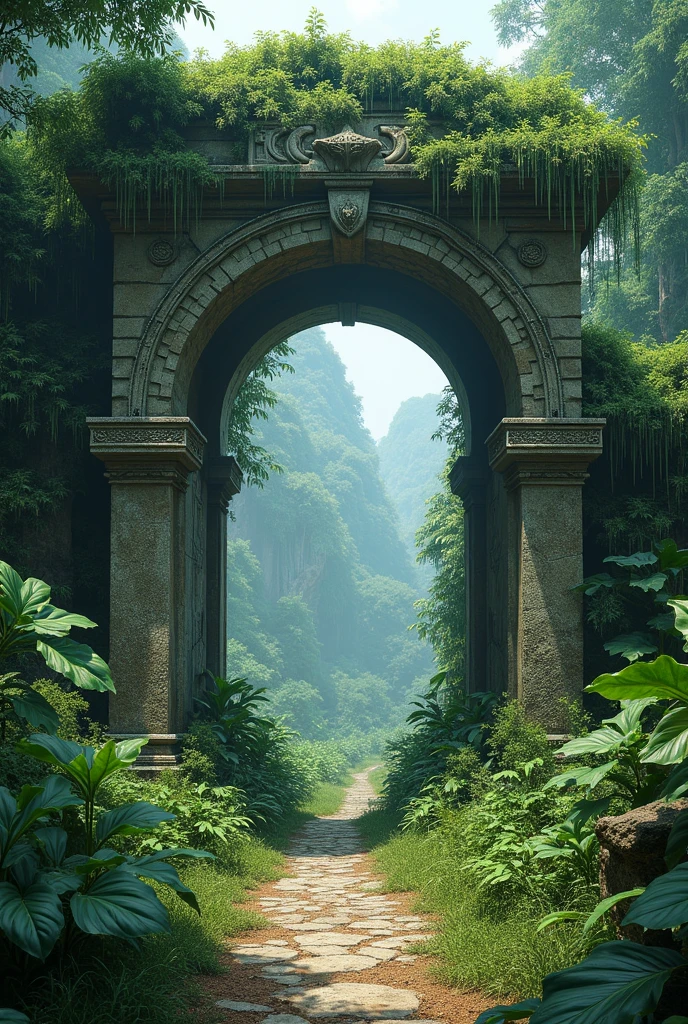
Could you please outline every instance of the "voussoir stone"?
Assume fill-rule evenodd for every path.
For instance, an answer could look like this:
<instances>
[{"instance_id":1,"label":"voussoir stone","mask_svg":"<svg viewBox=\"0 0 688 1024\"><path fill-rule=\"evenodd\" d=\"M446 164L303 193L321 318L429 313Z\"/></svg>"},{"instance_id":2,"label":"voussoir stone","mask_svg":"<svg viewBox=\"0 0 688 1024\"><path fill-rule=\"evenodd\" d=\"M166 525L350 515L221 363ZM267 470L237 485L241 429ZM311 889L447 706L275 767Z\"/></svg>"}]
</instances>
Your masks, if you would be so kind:
<instances>
[{"instance_id":1,"label":"voussoir stone","mask_svg":"<svg viewBox=\"0 0 688 1024\"><path fill-rule=\"evenodd\" d=\"M298 1009L312 1018L335 1016L349 1016L368 1021L385 1021L405 1019L411 1016L419 1008L419 999L416 993L410 990L396 989L389 986L344 982L309 989L302 993L291 993L284 997Z\"/></svg>"}]
</instances>

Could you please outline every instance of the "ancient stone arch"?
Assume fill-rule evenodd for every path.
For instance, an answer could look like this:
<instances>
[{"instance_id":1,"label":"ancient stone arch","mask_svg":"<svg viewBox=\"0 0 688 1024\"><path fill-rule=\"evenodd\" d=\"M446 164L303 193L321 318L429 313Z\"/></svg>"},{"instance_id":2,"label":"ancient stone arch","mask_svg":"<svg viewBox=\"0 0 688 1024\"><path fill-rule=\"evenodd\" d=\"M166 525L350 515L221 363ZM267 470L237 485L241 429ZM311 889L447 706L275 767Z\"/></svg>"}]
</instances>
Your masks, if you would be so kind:
<instances>
[{"instance_id":1,"label":"ancient stone arch","mask_svg":"<svg viewBox=\"0 0 688 1024\"><path fill-rule=\"evenodd\" d=\"M115 240L112 417L90 420L92 452L104 461L112 487L111 662L119 692L111 705L111 727L116 734L147 733L154 762L168 763L190 713L194 688L204 668L223 673L226 647L225 578L226 516L229 500L241 485L241 471L224 444L230 407L243 380L268 349L300 329L333 321L375 323L407 336L435 358L456 390L467 425L467 452L455 465L451 485L466 505L468 686L511 691L553 731L558 729L556 697L577 692L582 684L582 628L580 598L570 590L582 573L581 492L588 464L601 452L603 422L581 419L579 236L535 204L513 176L504 175L499 217L476 224L466 201L452 196L442 214L434 213L430 184L415 175L401 129L364 123L361 136L349 129L329 139L310 125L289 134L278 127L256 133L247 165L221 165L225 196L208 195L199 220L180 236L168 230L160 210L135 234L119 225L111 196L91 180L75 180L107 216ZM272 165L296 159L292 191L268 192ZM203 144L206 155L221 148L217 138Z\"/></svg>"}]
</instances>

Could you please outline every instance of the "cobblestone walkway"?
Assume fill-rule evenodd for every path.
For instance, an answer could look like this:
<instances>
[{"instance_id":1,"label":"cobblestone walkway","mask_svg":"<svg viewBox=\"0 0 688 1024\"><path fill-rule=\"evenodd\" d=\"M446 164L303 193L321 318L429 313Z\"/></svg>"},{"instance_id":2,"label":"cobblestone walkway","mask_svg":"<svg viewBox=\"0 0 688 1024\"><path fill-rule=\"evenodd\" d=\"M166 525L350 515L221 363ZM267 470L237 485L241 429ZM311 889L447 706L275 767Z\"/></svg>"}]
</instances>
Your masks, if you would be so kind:
<instances>
[{"instance_id":1,"label":"cobblestone walkway","mask_svg":"<svg viewBox=\"0 0 688 1024\"><path fill-rule=\"evenodd\" d=\"M408 952L408 947L431 936L432 927L430 920L407 911L404 898L380 893L381 883L372 876L368 855L364 854L355 819L367 810L374 793L367 777L370 770L357 774L338 815L309 822L292 841L288 854L289 876L261 890L258 905L273 926L267 939L232 945L230 956L234 966L222 983L235 994L243 979L243 995L249 990L255 998L239 998L239 994L217 1000L217 1006L227 1011L227 1021L249 1024L327 1024L360 1024L364 1021L388 1022L406 1019L427 1024L440 1024L422 1013L425 997L417 989L417 980L425 975L416 969L417 956ZM486 1005L479 999L440 1014L442 1021L457 1024L470 1021Z\"/></svg>"}]
</instances>

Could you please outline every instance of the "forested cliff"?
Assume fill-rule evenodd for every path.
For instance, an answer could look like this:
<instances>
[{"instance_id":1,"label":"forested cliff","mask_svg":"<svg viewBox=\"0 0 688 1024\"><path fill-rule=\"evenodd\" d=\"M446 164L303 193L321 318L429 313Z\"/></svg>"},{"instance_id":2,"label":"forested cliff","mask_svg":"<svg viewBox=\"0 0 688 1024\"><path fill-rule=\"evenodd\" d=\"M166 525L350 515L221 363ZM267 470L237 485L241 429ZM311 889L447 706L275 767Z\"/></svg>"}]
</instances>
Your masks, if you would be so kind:
<instances>
[{"instance_id":1,"label":"forested cliff","mask_svg":"<svg viewBox=\"0 0 688 1024\"><path fill-rule=\"evenodd\" d=\"M418 493L414 505L415 527L409 513L401 526L394 503L384 485L377 448L362 420L360 401L346 377L344 364L318 327L291 340L293 374L285 373L272 385L280 400L256 430L256 440L283 469L271 475L263 488L247 488L234 501L229 550L229 594L230 670L280 690L275 696L302 730L318 733L326 718L343 732L395 724L403 718L405 699L417 680L424 681L433 668L430 650L409 627L416 618L414 603L423 596L422 582L410 547L412 535L422 519L423 501L437 489L436 471L426 473L426 494ZM410 433L397 425L384 445L389 473L402 457L394 445L404 448ZM431 436L437 416L422 415L419 429ZM408 426L417 419L402 407ZM423 398L417 412L431 404ZM393 496L403 498L403 485Z\"/></svg>"}]
</instances>

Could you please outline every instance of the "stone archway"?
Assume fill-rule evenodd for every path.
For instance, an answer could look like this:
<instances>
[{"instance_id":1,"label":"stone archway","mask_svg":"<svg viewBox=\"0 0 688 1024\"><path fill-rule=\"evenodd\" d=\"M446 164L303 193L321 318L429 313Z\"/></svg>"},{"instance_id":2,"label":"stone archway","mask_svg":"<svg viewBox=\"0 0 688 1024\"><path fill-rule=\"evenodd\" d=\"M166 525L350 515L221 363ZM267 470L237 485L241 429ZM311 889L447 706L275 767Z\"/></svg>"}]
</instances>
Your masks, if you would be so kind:
<instances>
[{"instance_id":1,"label":"stone archway","mask_svg":"<svg viewBox=\"0 0 688 1024\"><path fill-rule=\"evenodd\" d=\"M119 690L111 709L111 727L116 734L148 733L156 763L168 762L190 713L195 679L204 668L225 671L224 553L228 502L241 484L240 470L223 445L227 415L239 386L261 356L290 333L319 323L362 320L395 330L421 346L441 365L459 395L467 424L468 452L455 465L451 484L466 508L468 647L468 686L516 693L551 731L558 730L557 696L579 692L582 682L582 616L580 599L570 591L582 574L581 492L589 462L600 454L603 422L580 420L580 260L569 231L518 196L479 237L468 211L458 206L445 219L429 213L429 189L408 166L367 166L341 173L315 158L297 183L302 194L273 200L270 212L256 211L255 195L265 175L251 166L235 171L244 191L207 207L195 230L179 241L155 224L147 235L115 232L115 318L113 348L113 417L91 420L91 451L105 462L112 487L111 662Z\"/></svg>"}]
</instances>

